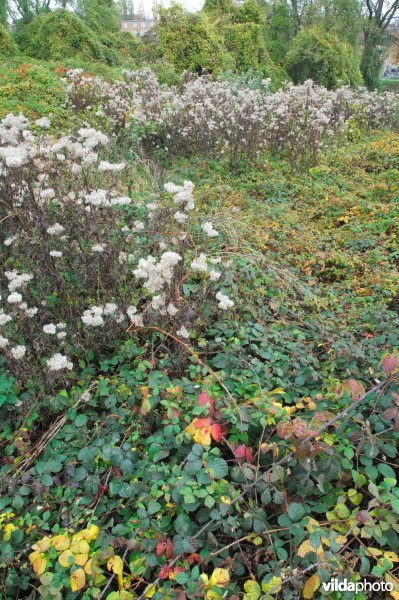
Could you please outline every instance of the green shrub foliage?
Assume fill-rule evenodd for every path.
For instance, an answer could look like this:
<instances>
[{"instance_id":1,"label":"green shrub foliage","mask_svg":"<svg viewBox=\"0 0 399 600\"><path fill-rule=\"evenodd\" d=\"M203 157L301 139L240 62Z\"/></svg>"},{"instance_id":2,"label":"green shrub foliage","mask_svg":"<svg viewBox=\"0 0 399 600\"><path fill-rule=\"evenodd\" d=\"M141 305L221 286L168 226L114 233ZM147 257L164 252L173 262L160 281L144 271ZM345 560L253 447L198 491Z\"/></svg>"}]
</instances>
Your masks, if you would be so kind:
<instances>
[{"instance_id":1,"label":"green shrub foliage","mask_svg":"<svg viewBox=\"0 0 399 600\"><path fill-rule=\"evenodd\" d=\"M316 82L330 89L347 84L356 85L362 82L358 61L351 47L345 43L340 41L338 37L320 28L313 28L300 32L293 42L292 48L288 53L286 59L287 70L296 84L311 78Z\"/></svg>"},{"instance_id":2,"label":"green shrub foliage","mask_svg":"<svg viewBox=\"0 0 399 600\"><path fill-rule=\"evenodd\" d=\"M18 50L17 46L6 26L0 23L0 57L8 57L17 54Z\"/></svg>"},{"instance_id":3,"label":"green shrub foliage","mask_svg":"<svg viewBox=\"0 0 399 600\"><path fill-rule=\"evenodd\" d=\"M18 42L20 47L26 55L46 60L61 60L69 58L78 58L97 61L104 60L104 53L100 42L93 31L76 15L65 10L59 10L49 13L44 13L34 18L30 24L20 30L18 34Z\"/></svg>"}]
</instances>

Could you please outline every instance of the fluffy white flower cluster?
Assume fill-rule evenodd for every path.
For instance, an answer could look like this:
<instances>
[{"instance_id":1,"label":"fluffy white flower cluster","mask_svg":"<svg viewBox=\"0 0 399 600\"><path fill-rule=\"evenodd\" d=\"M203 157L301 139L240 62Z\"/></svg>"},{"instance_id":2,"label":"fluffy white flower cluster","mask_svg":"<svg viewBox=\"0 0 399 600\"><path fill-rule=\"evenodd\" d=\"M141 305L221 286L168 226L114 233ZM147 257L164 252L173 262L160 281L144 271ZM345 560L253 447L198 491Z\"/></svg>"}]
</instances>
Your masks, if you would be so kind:
<instances>
[{"instance_id":1,"label":"fluffy white flower cluster","mask_svg":"<svg viewBox=\"0 0 399 600\"><path fill-rule=\"evenodd\" d=\"M194 184L190 181L184 181L183 186L176 185L171 182L167 182L164 186L165 191L173 195L173 202L177 205L182 206L186 211L190 211L195 208L195 204L193 196Z\"/></svg>"},{"instance_id":2,"label":"fluffy white flower cluster","mask_svg":"<svg viewBox=\"0 0 399 600\"><path fill-rule=\"evenodd\" d=\"M29 281L33 279L33 275L28 273L21 273L15 269L14 270L5 272L5 276L9 281L8 285L8 289L12 292L20 288L25 286Z\"/></svg>"},{"instance_id":3,"label":"fluffy white flower cluster","mask_svg":"<svg viewBox=\"0 0 399 600\"><path fill-rule=\"evenodd\" d=\"M37 126L42 128L47 129L51 126L51 122L49 118L46 117L42 117L42 118L36 120L35 123Z\"/></svg>"},{"instance_id":4,"label":"fluffy white flower cluster","mask_svg":"<svg viewBox=\"0 0 399 600\"><path fill-rule=\"evenodd\" d=\"M216 295L216 299L217 299L219 303L219 307L224 310L226 310L231 307L234 306L234 302L226 295L219 291Z\"/></svg>"},{"instance_id":5,"label":"fluffy white flower cluster","mask_svg":"<svg viewBox=\"0 0 399 600\"><path fill-rule=\"evenodd\" d=\"M43 326L43 330L45 334L52 335L56 335L58 339L62 340L66 338L66 332L64 331L66 327L66 323L61 322L61 323L56 324L52 323L46 324Z\"/></svg>"},{"instance_id":6,"label":"fluffy white flower cluster","mask_svg":"<svg viewBox=\"0 0 399 600\"><path fill-rule=\"evenodd\" d=\"M84 311L82 318L83 323L88 326L93 327L99 327L104 325L104 320L103 316L104 312L104 308L101 306L94 306Z\"/></svg>"},{"instance_id":7,"label":"fluffy white flower cluster","mask_svg":"<svg viewBox=\"0 0 399 600\"><path fill-rule=\"evenodd\" d=\"M26 347L22 345L18 345L14 347L10 349L10 351L12 355L15 360L19 360L23 358L25 356L26 352Z\"/></svg>"},{"instance_id":8,"label":"fluffy white flower cluster","mask_svg":"<svg viewBox=\"0 0 399 600\"><path fill-rule=\"evenodd\" d=\"M101 306L94 306L84 311L83 317L81 317L84 324L91 327L102 327L105 323L104 316L107 316L115 318L116 322L121 323L124 319L123 315L118 309L118 304L111 302Z\"/></svg>"},{"instance_id":9,"label":"fluffy white flower cluster","mask_svg":"<svg viewBox=\"0 0 399 600\"><path fill-rule=\"evenodd\" d=\"M161 290L165 284L170 284L173 276L173 270L177 263L182 260L181 256L175 252L164 252L158 261L151 255L146 258L140 258L137 269L135 269L134 274L137 278L146 280L143 286L151 293L153 293Z\"/></svg>"},{"instance_id":10,"label":"fluffy white flower cluster","mask_svg":"<svg viewBox=\"0 0 399 600\"><path fill-rule=\"evenodd\" d=\"M12 318L11 316L6 314L3 309L0 309L0 326L3 326L12 320Z\"/></svg>"},{"instance_id":11,"label":"fluffy white flower cluster","mask_svg":"<svg viewBox=\"0 0 399 600\"><path fill-rule=\"evenodd\" d=\"M191 267L193 271L204 272L204 273L208 271L207 259L206 255L202 252L198 257L191 262Z\"/></svg>"},{"instance_id":12,"label":"fluffy white flower cluster","mask_svg":"<svg viewBox=\"0 0 399 600\"><path fill-rule=\"evenodd\" d=\"M63 234L65 230L65 228L61 225L59 223L55 223L55 224L47 228L47 233L52 236L58 236Z\"/></svg>"},{"instance_id":13,"label":"fluffy white flower cluster","mask_svg":"<svg viewBox=\"0 0 399 600\"><path fill-rule=\"evenodd\" d=\"M102 189L97 189L99 190L94 190L85 195L84 199L85 199L86 204L95 207L104 207L125 206L131 203L131 199L125 196L121 197L110 197L110 195L107 191Z\"/></svg>"},{"instance_id":14,"label":"fluffy white flower cluster","mask_svg":"<svg viewBox=\"0 0 399 600\"><path fill-rule=\"evenodd\" d=\"M214 228L212 223L210 222L204 222L202 226L202 229L205 234L210 238L217 237L219 234Z\"/></svg>"},{"instance_id":15,"label":"fluffy white flower cluster","mask_svg":"<svg viewBox=\"0 0 399 600\"><path fill-rule=\"evenodd\" d=\"M72 370L73 366L72 362L68 360L67 356L65 356L60 353L56 353L47 360L47 366L49 370L53 372L62 370L66 369L68 370Z\"/></svg>"},{"instance_id":16,"label":"fluffy white flower cluster","mask_svg":"<svg viewBox=\"0 0 399 600\"><path fill-rule=\"evenodd\" d=\"M113 164L106 161L100 161L99 165L98 167L99 171L105 171L118 172L122 171L125 167L125 162Z\"/></svg>"}]
</instances>

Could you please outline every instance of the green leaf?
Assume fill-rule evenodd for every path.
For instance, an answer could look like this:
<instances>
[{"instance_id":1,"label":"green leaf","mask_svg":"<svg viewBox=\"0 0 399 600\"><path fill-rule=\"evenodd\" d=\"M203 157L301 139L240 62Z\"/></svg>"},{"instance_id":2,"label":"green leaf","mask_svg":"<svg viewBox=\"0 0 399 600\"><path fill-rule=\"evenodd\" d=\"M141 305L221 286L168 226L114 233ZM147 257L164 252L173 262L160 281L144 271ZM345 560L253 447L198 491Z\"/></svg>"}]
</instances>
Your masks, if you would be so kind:
<instances>
[{"instance_id":1,"label":"green leaf","mask_svg":"<svg viewBox=\"0 0 399 600\"><path fill-rule=\"evenodd\" d=\"M208 508L212 508L215 504L215 500L212 496L208 495L205 499L204 503Z\"/></svg>"},{"instance_id":2,"label":"green leaf","mask_svg":"<svg viewBox=\"0 0 399 600\"><path fill-rule=\"evenodd\" d=\"M306 511L303 505L296 502L293 502L288 505L288 515L292 521L299 521L306 513Z\"/></svg>"},{"instance_id":3,"label":"green leaf","mask_svg":"<svg viewBox=\"0 0 399 600\"><path fill-rule=\"evenodd\" d=\"M150 500L147 507L147 512L151 515L152 515L158 512L161 508L161 504L153 500Z\"/></svg>"},{"instance_id":4,"label":"green leaf","mask_svg":"<svg viewBox=\"0 0 399 600\"><path fill-rule=\"evenodd\" d=\"M74 423L77 427L81 427L86 425L87 421L88 420L86 415L82 414L80 414L75 418Z\"/></svg>"},{"instance_id":5,"label":"green leaf","mask_svg":"<svg viewBox=\"0 0 399 600\"><path fill-rule=\"evenodd\" d=\"M207 465L210 476L215 479L220 479L225 477L228 473L228 466L226 461L222 458L216 457L217 458L212 458L208 460Z\"/></svg>"},{"instance_id":6,"label":"green leaf","mask_svg":"<svg viewBox=\"0 0 399 600\"><path fill-rule=\"evenodd\" d=\"M395 471L389 465L382 463L381 463L377 466L378 470L384 477L396 479Z\"/></svg>"}]
</instances>

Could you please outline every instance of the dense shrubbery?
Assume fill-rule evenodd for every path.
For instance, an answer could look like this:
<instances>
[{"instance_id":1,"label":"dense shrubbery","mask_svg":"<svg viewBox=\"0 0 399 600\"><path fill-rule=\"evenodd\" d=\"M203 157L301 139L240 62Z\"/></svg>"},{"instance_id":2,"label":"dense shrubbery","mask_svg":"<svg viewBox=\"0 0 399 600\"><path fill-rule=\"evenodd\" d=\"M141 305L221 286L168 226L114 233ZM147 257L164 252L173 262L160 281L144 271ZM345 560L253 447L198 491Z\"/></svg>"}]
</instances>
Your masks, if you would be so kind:
<instances>
[{"instance_id":1,"label":"dense shrubbery","mask_svg":"<svg viewBox=\"0 0 399 600\"><path fill-rule=\"evenodd\" d=\"M101 45L93 31L88 28L76 15L67 11L61 10L39 15L27 26L22 28L18 33L17 40L25 54L41 59L50 60L57 60L75 57L79 57L86 60L101 61L104 57Z\"/></svg>"},{"instance_id":2,"label":"dense shrubbery","mask_svg":"<svg viewBox=\"0 0 399 600\"><path fill-rule=\"evenodd\" d=\"M119 339L128 325L166 328L180 338L189 338L187 326L194 329L206 312L209 321L212 310L212 296L222 310L235 305L216 284L224 271L222 259L212 254L207 257L205 239L219 236L210 222L199 223L192 217L194 208L193 185L186 181L182 187L169 183L165 185L166 192L174 198L169 202L158 196L134 203L128 194L131 177L124 162L112 163L101 159L102 148L110 143L108 137L92 128L81 128L77 134L53 139L40 131L51 126L46 117L35 122L39 131L35 135L24 118L9 115L0 125L1 192L6 212L3 284L9 290L2 298L0 312L3 333L0 343L11 368L18 374L21 381L34 376L41 364L47 364L49 371L72 370L71 351L79 348L81 354L100 349ZM191 293L181 293L182 282Z\"/></svg>"},{"instance_id":3,"label":"dense shrubbery","mask_svg":"<svg viewBox=\"0 0 399 600\"><path fill-rule=\"evenodd\" d=\"M16 44L6 26L0 23L0 58L4 57L8 57L17 54L18 50Z\"/></svg>"},{"instance_id":4,"label":"dense shrubbery","mask_svg":"<svg viewBox=\"0 0 399 600\"><path fill-rule=\"evenodd\" d=\"M161 86L150 70L139 72L124 72L125 79L111 85L100 79L86 76L80 71L69 71L66 82L69 101L77 113L84 109L96 107L98 117L105 115L110 132L114 126L125 127L130 118L141 128L140 143L148 149L189 155L198 152L225 155L237 164L244 159L254 160L266 149L287 157L293 167L312 164L323 144L337 143L339 135L343 133L348 123L363 130L377 126L394 126L398 118L398 102L395 95L353 91L347 86L332 92L309 81L301 86L289 86L273 95L269 91L269 81L265 79L259 89L249 89L238 80L216 81L206 77L185 77L180 85L175 87Z\"/></svg>"},{"instance_id":5,"label":"dense shrubbery","mask_svg":"<svg viewBox=\"0 0 399 600\"><path fill-rule=\"evenodd\" d=\"M308 79L312 79L317 83L331 89L344 85L359 85L362 81L359 65L359 61L350 46L340 41L338 37L319 29L313 29L300 31L286 57L286 67L294 82L301 83Z\"/></svg>"}]
</instances>

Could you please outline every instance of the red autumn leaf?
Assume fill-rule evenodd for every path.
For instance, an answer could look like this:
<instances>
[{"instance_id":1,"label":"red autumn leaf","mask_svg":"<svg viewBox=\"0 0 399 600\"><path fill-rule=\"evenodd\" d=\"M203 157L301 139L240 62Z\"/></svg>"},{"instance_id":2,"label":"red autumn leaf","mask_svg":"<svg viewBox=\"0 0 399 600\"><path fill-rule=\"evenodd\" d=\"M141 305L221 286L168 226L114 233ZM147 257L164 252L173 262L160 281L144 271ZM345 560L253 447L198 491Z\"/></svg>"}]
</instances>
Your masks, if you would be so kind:
<instances>
[{"instance_id":1,"label":"red autumn leaf","mask_svg":"<svg viewBox=\"0 0 399 600\"><path fill-rule=\"evenodd\" d=\"M201 562L201 558L199 554L197 553L193 553L187 557L187 559L191 567L195 562L199 563Z\"/></svg>"},{"instance_id":2,"label":"red autumn leaf","mask_svg":"<svg viewBox=\"0 0 399 600\"><path fill-rule=\"evenodd\" d=\"M215 411L215 405L214 400L209 397L205 392L202 392L198 397L198 405L200 406L204 406L209 405L209 413L213 415Z\"/></svg>"},{"instance_id":3,"label":"red autumn leaf","mask_svg":"<svg viewBox=\"0 0 399 600\"><path fill-rule=\"evenodd\" d=\"M169 537L166 541L165 553L165 557L168 559L170 559L173 557L174 553L174 546L172 541Z\"/></svg>"},{"instance_id":4,"label":"red autumn leaf","mask_svg":"<svg viewBox=\"0 0 399 600\"><path fill-rule=\"evenodd\" d=\"M298 438L302 438L307 436L308 434L308 428L306 422L301 419L301 418L298 417L293 420L292 425L292 431L294 435Z\"/></svg>"},{"instance_id":5,"label":"red autumn leaf","mask_svg":"<svg viewBox=\"0 0 399 600\"><path fill-rule=\"evenodd\" d=\"M169 575L170 569L168 564L166 562L165 566L164 564L158 575L160 579L166 579Z\"/></svg>"},{"instance_id":6,"label":"red autumn leaf","mask_svg":"<svg viewBox=\"0 0 399 600\"><path fill-rule=\"evenodd\" d=\"M243 443L242 445L236 446L234 449L234 455L237 460L243 460L252 464L253 458L251 450L245 445Z\"/></svg>"},{"instance_id":7,"label":"red autumn leaf","mask_svg":"<svg viewBox=\"0 0 399 600\"><path fill-rule=\"evenodd\" d=\"M363 385L355 379L351 378L350 380L349 378L346 384L349 392L351 396L355 401L359 399L365 393L365 389Z\"/></svg>"},{"instance_id":8,"label":"red autumn leaf","mask_svg":"<svg viewBox=\"0 0 399 600\"><path fill-rule=\"evenodd\" d=\"M360 510L355 516L356 519L359 523L364 524L368 522L368 521L372 521L372 518L369 512L365 510Z\"/></svg>"},{"instance_id":9,"label":"red autumn leaf","mask_svg":"<svg viewBox=\"0 0 399 600\"><path fill-rule=\"evenodd\" d=\"M122 474L119 468L117 467L112 467L112 473L115 478L121 478L122 476Z\"/></svg>"},{"instance_id":10,"label":"red autumn leaf","mask_svg":"<svg viewBox=\"0 0 399 600\"><path fill-rule=\"evenodd\" d=\"M207 417L208 418L199 418L194 420L193 423L194 426L199 429L201 428L210 426L212 422L211 418Z\"/></svg>"},{"instance_id":11,"label":"red autumn leaf","mask_svg":"<svg viewBox=\"0 0 399 600\"><path fill-rule=\"evenodd\" d=\"M213 424L211 427L211 433L212 437L216 442L220 442L221 436L221 429L219 425L217 424Z\"/></svg>"},{"instance_id":12,"label":"red autumn leaf","mask_svg":"<svg viewBox=\"0 0 399 600\"><path fill-rule=\"evenodd\" d=\"M164 541L160 541L156 546L156 554L158 557L163 555L166 549L166 542Z\"/></svg>"},{"instance_id":13,"label":"red autumn leaf","mask_svg":"<svg viewBox=\"0 0 399 600\"><path fill-rule=\"evenodd\" d=\"M277 428L277 433L280 438L281 439L285 440L290 438L293 434L293 426L291 422L287 421L284 422L282 421L278 423Z\"/></svg>"},{"instance_id":14,"label":"red autumn leaf","mask_svg":"<svg viewBox=\"0 0 399 600\"><path fill-rule=\"evenodd\" d=\"M396 371L399 367L399 355L387 355L385 356L384 356L381 362L382 369L385 375L388 376Z\"/></svg>"}]
</instances>

